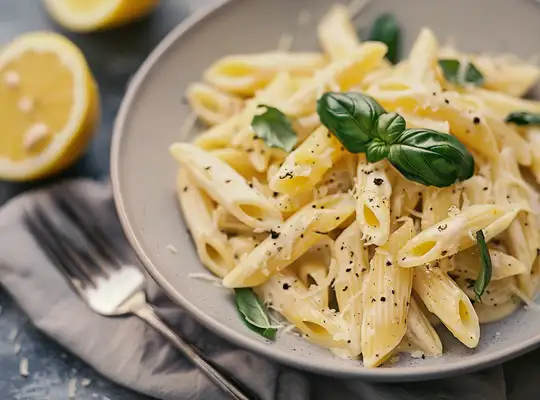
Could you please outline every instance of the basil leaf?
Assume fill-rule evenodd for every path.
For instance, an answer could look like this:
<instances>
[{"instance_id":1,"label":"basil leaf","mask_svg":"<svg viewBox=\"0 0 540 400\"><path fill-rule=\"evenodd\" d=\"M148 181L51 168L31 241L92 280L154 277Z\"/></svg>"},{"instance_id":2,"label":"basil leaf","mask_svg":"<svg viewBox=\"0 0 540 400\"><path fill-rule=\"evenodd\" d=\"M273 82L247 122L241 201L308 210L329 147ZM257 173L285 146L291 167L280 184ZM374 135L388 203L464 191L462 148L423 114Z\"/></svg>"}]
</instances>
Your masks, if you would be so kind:
<instances>
[{"instance_id":1,"label":"basil leaf","mask_svg":"<svg viewBox=\"0 0 540 400\"><path fill-rule=\"evenodd\" d=\"M353 92L341 93L327 92L318 100L317 109L321 122L333 133L349 152L354 153L364 152L368 143L373 139L373 133L376 127L377 119L387 112L375 100L368 96Z\"/></svg>"},{"instance_id":2,"label":"basil leaf","mask_svg":"<svg viewBox=\"0 0 540 400\"><path fill-rule=\"evenodd\" d=\"M478 276L475 282L474 289L475 295L480 302L481 297L489 283L491 279L492 273L492 264L488 248L485 239L483 231L479 229L476 233L477 244L480 250L481 266Z\"/></svg>"},{"instance_id":3,"label":"basil leaf","mask_svg":"<svg viewBox=\"0 0 540 400\"><path fill-rule=\"evenodd\" d=\"M388 144L394 143L406 129L406 123L403 117L396 113L388 113L380 116L377 121L376 134L381 140Z\"/></svg>"},{"instance_id":4,"label":"basil leaf","mask_svg":"<svg viewBox=\"0 0 540 400\"><path fill-rule=\"evenodd\" d=\"M538 114L527 112L511 112L506 118L506 122L515 124L520 126L533 125L540 125L540 114Z\"/></svg>"},{"instance_id":5,"label":"basil leaf","mask_svg":"<svg viewBox=\"0 0 540 400\"><path fill-rule=\"evenodd\" d=\"M396 19L390 14L381 14L375 21L372 27L370 35L370 40L383 42L387 45L388 49L386 57L391 63L395 64L398 62L400 46L401 32L400 26L398 24Z\"/></svg>"},{"instance_id":6,"label":"basil leaf","mask_svg":"<svg viewBox=\"0 0 540 400\"><path fill-rule=\"evenodd\" d=\"M446 80L457 85L463 86L467 85L482 86L484 82L484 75L470 62L463 66L461 64L457 59L442 59L438 61Z\"/></svg>"},{"instance_id":7,"label":"basil leaf","mask_svg":"<svg viewBox=\"0 0 540 400\"><path fill-rule=\"evenodd\" d=\"M269 339L274 339L277 331L276 327L273 327L270 321L266 307L254 292L249 288L239 288L234 290L237 308L243 318L246 325L255 332Z\"/></svg>"},{"instance_id":8,"label":"basil leaf","mask_svg":"<svg viewBox=\"0 0 540 400\"><path fill-rule=\"evenodd\" d=\"M291 152L297 143L298 139L290 121L281 111L275 108L264 105L260 105L259 108L266 108L266 110L263 114L255 116L252 121L252 126L256 137L262 139L268 146L282 149L287 152Z\"/></svg>"},{"instance_id":9,"label":"basil leaf","mask_svg":"<svg viewBox=\"0 0 540 400\"><path fill-rule=\"evenodd\" d=\"M406 129L389 148L388 159L407 179L420 183L427 186L446 187L463 180L469 179L474 174L474 160L472 155L462 143L452 135L426 129Z\"/></svg>"},{"instance_id":10,"label":"basil leaf","mask_svg":"<svg viewBox=\"0 0 540 400\"><path fill-rule=\"evenodd\" d=\"M369 163L374 163L382 160L388 157L389 150L389 146L382 141L378 139L373 139L368 145L366 151L366 158Z\"/></svg>"}]
</instances>

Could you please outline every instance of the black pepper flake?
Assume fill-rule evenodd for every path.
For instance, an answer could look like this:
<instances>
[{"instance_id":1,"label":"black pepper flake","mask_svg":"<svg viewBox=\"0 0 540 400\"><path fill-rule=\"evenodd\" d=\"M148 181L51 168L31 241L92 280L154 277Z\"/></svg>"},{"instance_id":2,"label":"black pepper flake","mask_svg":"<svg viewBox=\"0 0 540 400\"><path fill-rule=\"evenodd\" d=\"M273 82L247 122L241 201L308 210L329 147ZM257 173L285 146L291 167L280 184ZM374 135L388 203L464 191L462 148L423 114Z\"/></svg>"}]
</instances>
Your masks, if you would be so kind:
<instances>
[{"instance_id":1,"label":"black pepper flake","mask_svg":"<svg viewBox=\"0 0 540 400\"><path fill-rule=\"evenodd\" d=\"M424 354L422 354L421 358L424 359L426 358Z\"/></svg>"},{"instance_id":2,"label":"black pepper flake","mask_svg":"<svg viewBox=\"0 0 540 400\"><path fill-rule=\"evenodd\" d=\"M371 299L371 303L373 303L377 301L375 300L377 299L373 298Z\"/></svg>"},{"instance_id":3,"label":"black pepper flake","mask_svg":"<svg viewBox=\"0 0 540 400\"><path fill-rule=\"evenodd\" d=\"M316 207L315 203L313 206L312 204L312 208L315 209Z\"/></svg>"},{"instance_id":4,"label":"black pepper flake","mask_svg":"<svg viewBox=\"0 0 540 400\"><path fill-rule=\"evenodd\" d=\"M348 342L350 345L351 341L352 340L347 340L347 344Z\"/></svg>"},{"instance_id":5,"label":"black pepper flake","mask_svg":"<svg viewBox=\"0 0 540 400\"><path fill-rule=\"evenodd\" d=\"M349 286L345 286L342 290L343 292L347 291L348 287Z\"/></svg>"},{"instance_id":6,"label":"black pepper flake","mask_svg":"<svg viewBox=\"0 0 540 400\"><path fill-rule=\"evenodd\" d=\"M392 264L392 262L390 261L386 261L386 266L391 266Z\"/></svg>"},{"instance_id":7,"label":"black pepper flake","mask_svg":"<svg viewBox=\"0 0 540 400\"><path fill-rule=\"evenodd\" d=\"M272 230L271 229L270 234L271 238L273 239L277 239L280 235L280 233L278 232L276 232Z\"/></svg>"},{"instance_id":8,"label":"black pepper flake","mask_svg":"<svg viewBox=\"0 0 540 400\"><path fill-rule=\"evenodd\" d=\"M340 217L338 216L334 219L339 220L340 220Z\"/></svg>"},{"instance_id":9,"label":"black pepper flake","mask_svg":"<svg viewBox=\"0 0 540 400\"><path fill-rule=\"evenodd\" d=\"M355 273L355 276L359 278L359 274L357 273Z\"/></svg>"},{"instance_id":10,"label":"black pepper flake","mask_svg":"<svg viewBox=\"0 0 540 400\"><path fill-rule=\"evenodd\" d=\"M386 297L382 296L380 299L381 302L385 302L386 301Z\"/></svg>"},{"instance_id":11,"label":"black pepper flake","mask_svg":"<svg viewBox=\"0 0 540 400\"><path fill-rule=\"evenodd\" d=\"M253 183L249 183L248 185L251 189L252 188L254 187L253 184Z\"/></svg>"},{"instance_id":12,"label":"black pepper flake","mask_svg":"<svg viewBox=\"0 0 540 400\"><path fill-rule=\"evenodd\" d=\"M339 249L344 250L344 246L340 246L342 247Z\"/></svg>"},{"instance_id":13,"label":"black pepper flake","mask_svg":"<svg viewBox=\"0 0 540 400\"><path fill-rule=\"evenodd\" d=\"M293 175L292 171L289 171L287 172L283 175L279 176L279 179L283 180L284 179L288 179L286 178L292 179L294 175Z\"/></svg>"},{"instance_id":14,"label":"black pepper flake","mask_svg":"<svg viewBox=\"0 0 540 400\"><path fill-rule=\"evenodd\" d=\"M429 211L433 211L433 207L431 207L430 206Z\"/></svg>"},{"instance_id":15,"label":"black pepper flake","mask_svg":"<svg viewBox=\"0 0 540 400\"><path fill-rule=\"evenodd\" d=\"M445 251L442 251L441 253L441 257L442 255L443 257L449 252Z\"/></svg>"},{"instance_id":16,"label":"black pepper flake","mask_svg":"<svg viewBox=\"0 0 540 400\"><path fill-rule=\"evenodd\" d=\"M349 272L351 272L352 269L350 268L348 268L344 271Z\"/></svg>"},{"instance_id":17,"label":"black pepper flake","mask_svg":"<svg viewBox=\"0 0 540 400\"><path fill-rule=\"evenodd\" d=\"M183 188L183 192L187 192L188 190L188 186L186 186Z\"/></svg>"},{"instance_id":18,"label":"black pepper flake","mask_svg":"<svg viewBox=\"0 0 540 400\"><path fill-rule=\"evenodd\" d=\"M273 192L273 197L275 198L280 194L278 192Z\"/></svg>"},{"instance_id":19,"label":"black pepper flake","mask_svg":"<svg viewBox=\"0 0 540 400\"><path fill-rule=\"evenodd\" d=\"M287 283L284 283L283 286L283 290L288 290L290 287L291 286Z\"/></svg>"},{"instance_id":20,"label":"black pepper flake","mask_svg":"<svg viewBox=\"0 0 540 400\"><path fill-rule=\"evenodd\" d=\"M279 246L281 247L277 247L277 251L279 252L283 250L283 247Z\"/></svg>"},{"instance_id":21,"label":"black pepper flake","mask_svg":"<svg viewBox=\"0 0 540 400\"><path fill-rule=\"evenodd\" d=\"M225 181L226 184L231 182L231 180L229 179Z\"/></svg>"},{"instance_id":22,"label":"black pepper flake","mask_svg":"<svg viewBox=\"0 0 540 400\"><path fill-rule=\"evenodd\" d=\"M207 166L203 168L208 171L209 170L211 169L211 166Z\"/></svg>"},{"instance_id":23,"label":"black pepper flake","mask_svg":"<svg viewBox=\"0 0 540 400\"><path fill-rule=\"evenodd\" d=\"M321 205L321 209L324 209L326 207L322 206Z\"/></svg>"},{"instance_id":24,"label":"black pepper flake","mask_svg":"<svg viewBox=\"0 0 540 400\"><path fill-rule=\"evenodd\" d=\"M331 136L331 134L329 133L327 133L327 138L330 138Z\"/></svg>"},{"instance_id":25,"label":"black pepper flake","mask_svg":"<svg viewBox=\"0 0 540 400\"><path fill-rule=\"evenodd\" d=\"M381 186L383 184L384 180L380 178L375 178L373 181L373 183L377 186Z\"/></svg>"},{"instance_id":26,"label":"black pepper flake","mask_svg":"<svg viewBox=\"0 0 540 400\"><path fill-rule=\"evenodd\" d=\"M253 148L249 148L245 151L248 153L251 153L255 150Z\"/></svg>"},{"instance_id":27,"label":"black pepper flake","mask_svg":"<svg viewBox=\"0 0 540 400\"><path fill-rule=\"evenodd\" d=\"M484 187L483 190L486 191L488 190L488 187Z\"/></svg>"},{"instance_id":28,"label":"black pepper flake","mask_svg":"<svg viewBox=\"0 0 540 400\"><path fill-rule=\"evenodd\" d=\"M397 307L398 306L396 302L394 302L394 306Z\"/></svg>"},{"instance_id":29,"label":"black pepper flake","mask_svg":"<svg viewBox=\"0 0 540 400\"><path fill-rule=\"evenodd\" d=\"M304 238L304 234L301 234L300 237L301 238L303 239Z\"/></svg>"},{"instance_id":30,"label":"black pepper flake","mask_svg":"<svg viewBox=\"0 0 540 400\"><path fill-rule=\"evenodd\" d=\"M450 101L448 99L444 99L444 101L446 104L450 104Z\"/></svg>"},{"instance_id":31,"label":"black pepper flake","mask_svg":"<svg viewBox=\"0 0 540 400\"><path fill-rule=\"evenodd\" d=\"M365 272L368 270L366 268L362 268L361 272Z\"/></svg>"},{"instance_id":32,"label":"black pepper flake","mask_svg":"<svg viewBox=\"0 0 540 400\"><path fill-rule=\"evenodd\" d=\"M473 123L476 125L480 124L481 121L479 117L474 117L473 119Z\"/></svg>"},{"instance_id":33,"label":"black pepper flake","mask_svg":"<svg viewBox=\"0 0 540 400\"><path fill-rule=\"evenodd\" d=\"M447 224L443 224L443 225L438 226L438 228L437 228L439 232L441 232L445 230L446 228L447 230Z\"/></svg>"},{"instance_id":34,"label":"black pepper flake","mask_svg":"<svg viewBox=\"0 0 540 400\"><path fill-rule=\"evenodd\" d=\"M391 292L393 294L395 294L395 290L392 289Z\"/></svg>"},{"instance_id":35,"label":"black pepper flake","mask_svg":"<svg viewBox=\"0 0 540 400\"><path fill-rule=\"evenodd\" d=\"M351 260L350 259L349 264L353 264L353 260Z\"/></svg>"}]
</instances>

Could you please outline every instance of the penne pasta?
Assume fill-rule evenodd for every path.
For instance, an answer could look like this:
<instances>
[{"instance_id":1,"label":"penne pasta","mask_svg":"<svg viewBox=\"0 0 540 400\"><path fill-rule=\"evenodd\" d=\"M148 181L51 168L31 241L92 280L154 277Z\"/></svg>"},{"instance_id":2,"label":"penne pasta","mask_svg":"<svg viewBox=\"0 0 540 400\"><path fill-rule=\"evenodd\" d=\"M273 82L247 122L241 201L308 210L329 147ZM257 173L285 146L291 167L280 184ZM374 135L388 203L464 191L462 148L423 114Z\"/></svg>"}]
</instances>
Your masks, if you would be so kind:
<instances>
[{"instance_id":1,"label":"penne pasta","mask_svg":"<svg viewBox=\"0 0 540 400\"><path fill-rule=\"evenodd\" d=\"M428 319L422 311L414 297L411 296L409 310L407 318L407 328L404 339L416 350L422 351L426 356L438 356L442 354L443 346L439 336Z\"/></svg>"},{"instance_id":2,"label":"penne pasta","mask_svg":"<svg viewBox=\"0 0 540 400\"><path fill-rule=\"evenodd\" d=\"M377 250L370 264L370 269L367 275L362 300L363 314L361 335L364 366L369 367L375 367L381 364L391 355L394 348L398 346L407 331L407 317L411 294L413 271L409 269L399 268L395 256L399 248L414 236L414 225L412 220L408 219L403 226L393 233L386 245Z\"/></svg>"},{"instance_id":3,"label":"penne pasta","mask_svg":"<svg viewBox=\"0 0 540 400\"><path fill-rule=\"evenodd\" d=\"M240 98L224 93L209 85L197 83L189 85L186 93L188 101L193 111L204 122L209 125L217 125L225 122L243 109L243 102Z\"/></svg>"},{"instance_id":4,"label":"penne pasta","mask_svg":"<svg viewBox=\"0 0 540 400\"><path fill-rule=\"evenodd\" d=\"M197 182L199 186L205 190L207 194L238 219L250 227L270 230L281 222L281 214L272 202L256 191L250 188L244 179L233 169L214 155L189 144L182 144L178 143L171 146L171 152L180 164L187 169Z\"/></svg>"},{"instance_id":5,"label":"penne pasta","mask_svg":"<svg viewBox=\"0 0 540 400\"><path fill-rule=\"evenodd\" d=\"M392 189L388 173L388 166L386 162L382 161L374 164L370 164L361 159L358 165L357 180L355 188L356 210L356 218L365 239L368 244L374 244L381 246L385 244L390 234L391 223L390 216L390 201Z\"/></svg>"},{"instance_id":6,"label":"penne pasta","mask_svg":"<svg viewBox=\"0 0 540 400\"><path fill-rule=\"evenodd\" d=\"M224 91L240 95L249 96L255 95L258 90L262 89L277 75L282 72L287 72L293 75L306 76L310 76L315 71L321 68L326 64L326 60L321 54L311 53L268 52L268 53L228 56L219 60L208 69L204 74L205 80L212 85Z\"/></svg>"},{"instance_id":7,"label":"penne pasta","mask_svg":"<svg viewBox=\"0 0 540 400\"><path fill-rule=\"evenodd\" d=\"M226 276L223 282L224 286L232 288L239 287L251 287L264 283L270 276L286 268L299 257L305 253L316 243L320 240L320 235L331 231L339 226L354 213L353 200L347 195L342 194L330 196L317 200L306 206L288 219L282 226L276 226L276 233L270 236L264 241Z\"/></svg>"},{"instance_id":8,"label":"penne pasta","mask_svg":"<svg viewBox=\"0 0 540 400\"><path fill-rule=\"evenodd\" d=\"M193 178L189 176L188 171L182 170L178 173L177 182L177 195L190 232L196 247L201 262L213 273L219 277L224 277L233 267L234 263L231 250L228 245L226 236L219 231L215 226L212 219L212 212L213 206L206 194L193 183Z\"/></svg>"},{"instance_id":9,"label":"penne pasta","mask_svg":"<svg viewBox=\"0 0 540 400\"><path fill-rule=\"evenodd\" d=\"M362 319L363 314L362 297L364 278L369 269L368 252L361 238L361 233L357 224L351 224L348 228L344 230L335 242L334 251L338 266L338 273L334 285L336 298L340 313L348 327L350 334L350 342L348 347L352 356L355 357L360 355L362 351L361 337Z\"/></svg>"},{"instance_id":10,"label":"penne pasta","mask_svg":"<svg viewBox=\"0 0 540 400\"><path fill-rule=\"evenodd\" d=\"M359 51L360 43L357 33L351 22L350 11L343 5L337 4L327 13L318 26L318 35L321 46L326 54L334 61L348 58L354 53Z\"/></svg>"},{"instance_id":11,"label":"penne pasta","mask_svg":"<svg viewBox=\"0 0 540 400\"><path fill-rule=\"evenodd\" d=\"M517 215L519 209L507 209L493 205L476 205L468 208L458 215L450 217L424 230L404 245L399 253L398 264L402 267L412 267L433 262L442 258L451 256L474 245L475 241L471 235L480 230L484 230L485 238L489 240L507 229Z\"/></svg>"}]
</instances>

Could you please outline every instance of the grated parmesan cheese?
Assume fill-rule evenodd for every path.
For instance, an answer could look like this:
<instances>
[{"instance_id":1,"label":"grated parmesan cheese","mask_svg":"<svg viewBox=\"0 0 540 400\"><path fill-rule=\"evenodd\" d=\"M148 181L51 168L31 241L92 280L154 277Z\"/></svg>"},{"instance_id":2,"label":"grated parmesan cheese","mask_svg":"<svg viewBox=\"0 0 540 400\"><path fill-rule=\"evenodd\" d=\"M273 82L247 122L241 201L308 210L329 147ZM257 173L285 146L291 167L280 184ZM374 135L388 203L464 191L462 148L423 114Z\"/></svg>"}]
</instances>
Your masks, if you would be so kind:
<instances>
[{"instance_id":1,"label":"grated parmesan cheese","mask_svg":"<svg viewBox=\"0 0 540 400\"><path fill-rule=\"evenodd\" d=\"M27 113L33 111L34 107L34 100L31 98L27 97L22 97L19 101L18 103L18 107L20 111Z\"/></svg>"},{"instance_id":2,"label":"grated parmesan cheese","mask_svg":"<svg viewBox=\"0 0 540 400\"><path fill-rule=\"evenodd\" d=\"M77 390L77 379L72 377L68 383L68 398L71 399L75 398Z\"/></svg>"},{"instance_id":3,"label":"grated parmesan cheese","mask_svg":"<svg viewBox=\"0 0 540 400\"><path fill-rule=\"evenodd\" d=\"M412 358L422 358L423 355L424 357L424 352L423 352L419 350L418 350L416 351L415 351L411 353L410 353Z\"/></svg>"},{"instance_id":4,"label":"grated parmesan cheese","mask_svg":"<svg viewBox=\"0 0 540 400\"><path fill-rule=\"evenodd\" d=\"M29 363L27 358L25 357L23 357L20 361L19 368L19 372L21 376L26 377L29 375Z\"/></svg>"},{"instance_id":5,"label":"grated parmesan cheese","mask_svg":"<svg viewBox=\"0 0 540 400\"><path fill-rule=\"evenodd\" d=\"M172 244L168 244L166 248L173 254L177 254L177 250Z\"/></svg>"},{"instance_id":6,"label":"grated parmesan cheese","mask_svg":"<svg viewBox=\"0 0 540 400\"><path fill-rule=\"evenodd\" d=\"M294 38L292 34L288 33L283 33L285 34L282 34L279 40L277 47L278 50L283 51L289 51L292 49L293 41L294 43Z\"/></svg>"},{"instance_id":7,"label":"grated parmesan cheese","mask_svg":"<svg viewBox=\"0 0 540 400\"><path fill-rule=\"evenodd\" d=\"M217 287L224 288L223 284L222 283L222 279L213 275L206 273L189 273L188 276L189 279L195 279L212 283L213 285Z\"/></svg>"}]
</instances>

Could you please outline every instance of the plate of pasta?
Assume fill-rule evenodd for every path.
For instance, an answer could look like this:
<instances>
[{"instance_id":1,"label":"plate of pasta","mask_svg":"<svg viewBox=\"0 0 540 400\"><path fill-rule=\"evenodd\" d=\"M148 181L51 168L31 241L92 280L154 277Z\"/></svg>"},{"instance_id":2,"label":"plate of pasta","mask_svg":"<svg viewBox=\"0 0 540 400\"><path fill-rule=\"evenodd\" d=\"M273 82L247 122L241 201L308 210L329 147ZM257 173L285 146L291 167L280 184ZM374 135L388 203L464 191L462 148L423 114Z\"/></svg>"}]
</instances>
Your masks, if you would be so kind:
<instances>
[{"instance_id":1,"label":"plate of pasta","mask_svg":"<svg viewBox=\"0 0 540 400\"><path fill-rule=\"evenodd\" d=\"M133 79L116 122L112 153L112 179L117 207L126 232L145 268L167 293L205 325L234 343L293 366L327 374L391 381L427 379L481 368L516 356L540 344L540 320L535 299L540 283L540 101L534 99L540 70L535 61L540 9L533 1L493 2L488 0L436 2L416 0L403 3L396 0L333 2L326 0L232 0L217 4L179 26L158 46ZM493 29L503 14L507 24Z\"/></svg>"}]
</instances>

